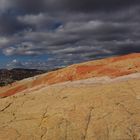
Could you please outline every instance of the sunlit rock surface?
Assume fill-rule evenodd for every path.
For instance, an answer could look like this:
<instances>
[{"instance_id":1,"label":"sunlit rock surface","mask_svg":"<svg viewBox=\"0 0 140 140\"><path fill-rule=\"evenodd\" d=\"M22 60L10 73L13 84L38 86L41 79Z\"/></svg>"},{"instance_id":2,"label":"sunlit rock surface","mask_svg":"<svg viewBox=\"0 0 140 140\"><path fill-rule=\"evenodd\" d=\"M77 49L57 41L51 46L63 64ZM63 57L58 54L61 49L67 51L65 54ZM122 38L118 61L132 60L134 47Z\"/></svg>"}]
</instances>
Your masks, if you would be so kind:
<instances>
[{"instance_id":1,"label":"sunlit rock surface","mask_svg":"<svg viewBox=\"0 0 140 140\"><path fill-rule=\"evenodd\" d=\"M0 140L139 140L140 138L140 66L140 54L133 54L129 55L95 61L88 62L67 67L67 68L25 80L19 82L7 87L1 88L0 93L2 98L0 100ZM5 96L12 95L8 97Z\"/></svg>"},{"instance_id":2,"label":"sunlit rock surface","mask_svg":"<svg viewBox=\"0 0 140 140\"><path fill-rule=\"evenodd\" d=\"M134 53L136 54L131 54L123 56L110 58L87 62L73 65L66 68L61 69L56 71L50 72L46 74L42 74L42 75L27 79L13 84L6 87L0 88L0 97L4 97L15 94L22 91L29 89L34 88L45 86L68 81L72 81L86 79L94 77L110 76L109 77L113 78L121 76L140 72L140 53Z\"/></svg>"}]
</instances>

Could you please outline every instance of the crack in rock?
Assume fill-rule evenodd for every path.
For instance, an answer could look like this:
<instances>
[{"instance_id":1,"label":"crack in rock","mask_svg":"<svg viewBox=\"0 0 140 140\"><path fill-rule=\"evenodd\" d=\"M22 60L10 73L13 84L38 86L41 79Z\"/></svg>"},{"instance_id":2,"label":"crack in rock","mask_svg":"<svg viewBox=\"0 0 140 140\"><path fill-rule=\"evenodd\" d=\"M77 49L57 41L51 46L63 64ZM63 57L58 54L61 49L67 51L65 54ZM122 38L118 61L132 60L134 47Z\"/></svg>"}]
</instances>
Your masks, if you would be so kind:
<instances>
[{"instance_id":1,"label":"crack in rock","mask_svg":"<svg viewBox=\"0 0 140 140\"><path fill-rule=\"evenodd\" d=\"M91 119L93 109L94 110L93 106L92 108L91 106L88 114L87 121L85 129L85 133L83 139L84 140L86 140L87 136L88 128L89 130L89 126Z\"/></svg>"},{"instance_id":2,"label":"crack in rock","mask_svg":"<svg viewBox=\"0 0 140 140\"><path fill-rule=\"evenodd\" d=\"M5 110L10 107L12 103L10 103L7 105L2 109L1 108L0 112L6 111Z\"/></svg>"}]
</instances>

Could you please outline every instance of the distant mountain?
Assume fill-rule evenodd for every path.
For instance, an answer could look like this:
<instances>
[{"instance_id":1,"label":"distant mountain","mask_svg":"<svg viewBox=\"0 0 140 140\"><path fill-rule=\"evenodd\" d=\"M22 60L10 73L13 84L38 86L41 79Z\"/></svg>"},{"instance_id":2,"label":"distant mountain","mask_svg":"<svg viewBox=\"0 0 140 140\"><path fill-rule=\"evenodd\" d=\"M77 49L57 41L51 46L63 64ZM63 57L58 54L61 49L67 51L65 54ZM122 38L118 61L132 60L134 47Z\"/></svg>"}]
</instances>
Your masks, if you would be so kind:
<instances>
[{"instance_id":1,"label":"distant mountain","mask_svg":"<svg viewBox=\"0 0 140 140\"><path fill-rule=\"evenodd\" d=\"M16 81L22 80L22 79L34 76L40 74L44 73L45 72L47 71L32 69L28 69L16 68L14 69L9 70L5 69L0 69L0 86L4 86L12 83Z\"/></svg>"}]
</instances>

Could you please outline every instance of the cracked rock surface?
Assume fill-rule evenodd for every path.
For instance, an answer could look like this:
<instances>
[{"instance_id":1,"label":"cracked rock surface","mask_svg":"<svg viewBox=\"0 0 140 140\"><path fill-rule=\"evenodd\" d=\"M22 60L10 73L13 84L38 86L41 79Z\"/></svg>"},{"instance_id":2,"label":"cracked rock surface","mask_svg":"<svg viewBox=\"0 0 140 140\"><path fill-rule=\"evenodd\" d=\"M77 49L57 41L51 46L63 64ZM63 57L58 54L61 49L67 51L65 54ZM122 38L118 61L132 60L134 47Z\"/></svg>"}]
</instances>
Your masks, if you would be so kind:
<instances>
[{"instance_id":1,"label":"cracked rock surface","mask_svg":"<svg viewBox=\"0 0 140 140\"><path fill-rule=\"evenodd\" d=\"M84 84L80 85L80 83L69 86L66 84L51 86L28 92L29 91L5 98L0 99L0 140L139 140L140 138L140 78L135 79L126 79L128 80L101 84Z\"/></svg>"}]
</instances>

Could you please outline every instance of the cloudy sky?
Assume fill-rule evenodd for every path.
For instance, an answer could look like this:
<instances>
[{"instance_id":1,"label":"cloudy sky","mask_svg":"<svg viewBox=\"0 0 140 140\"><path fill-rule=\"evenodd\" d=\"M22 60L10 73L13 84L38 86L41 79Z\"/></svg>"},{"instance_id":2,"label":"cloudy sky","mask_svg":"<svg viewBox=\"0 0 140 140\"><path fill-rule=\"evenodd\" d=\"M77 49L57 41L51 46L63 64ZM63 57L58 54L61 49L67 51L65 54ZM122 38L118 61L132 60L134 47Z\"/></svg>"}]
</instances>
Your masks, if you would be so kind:
<instances>
[{"instance_id":1,"label":"cloudy sky","mask_svg":"<svg viewBox=\"0 0 140 140\"><path fill-rule=\"evenodd\" d=\"M58 67L80 62L102 58L118 55L126 54L134 52L140 52L140 0L0 0L0 68L12 68L16 67L33 68L45 69Z\"/></svg>"}]
</instances>

